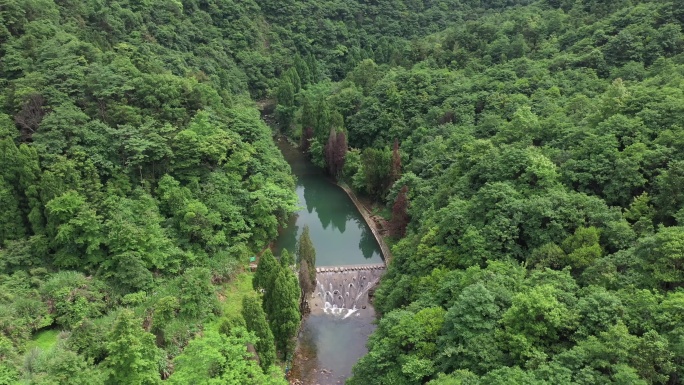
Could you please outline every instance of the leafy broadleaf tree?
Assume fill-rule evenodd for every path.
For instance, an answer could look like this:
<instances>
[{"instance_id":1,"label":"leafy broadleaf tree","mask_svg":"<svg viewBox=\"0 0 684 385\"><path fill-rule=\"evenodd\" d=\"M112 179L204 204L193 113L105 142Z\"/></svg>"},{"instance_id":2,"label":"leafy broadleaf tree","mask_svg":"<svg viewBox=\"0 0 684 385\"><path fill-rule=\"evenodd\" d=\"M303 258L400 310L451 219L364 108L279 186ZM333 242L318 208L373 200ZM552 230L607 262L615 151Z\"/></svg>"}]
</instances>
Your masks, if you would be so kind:
<instances>
[{"instance_id":1,"label":"leafy broadleaf tree","mask_svg":"<svg viewBox=\"0 0 684 385\"><path fill-rule=\"evenodd\" d=\"M63 345L59 344L47 351L41 352L29 366L31 372L24 375L29 378L27 382L33 385L65 384L72 385L103 385L105 382L104 373L98 370L82 356L72 351L65 349ZM27 359L33 361L33 357Z\"/></svg>"},{"instance_id":2,"label":"leafy broadleaf tree","mask_svg":"<svg viewBox=\"0 0 684 385\"><path fill-rule=\"evenodd\" d=\"M238 327L229 335L225 335L212 331L207 331L203 338L196 339L190 342L183 353L174 359L174 365L176 369L168 381L172 384L189 384L196 383L213 384L282 385L288 383L285 379L271 371L265 374L255 361L251 357L251 353L247 349L247 344L253 344L257 338L243 327Z\"/></svg>"},{"instance_id":3,"label":"leafy broadleaf tree","mask_svg":"<svg viewBox=\"0 0 684 385\"><path fill-rule=\"evenodd\" d=\"M70 191L49 201L46 206L48 223L48 233L54 240L51 246L55 251L55 265L66 268L93 267L102 262L104 254L102 248L105 241L102 230L101 216L93 209L84 196L74 191Z\"/></svg>"},{"instance_id":4,"label":"leafy broadleaf tree","mask_svg":"<svg viewBox=\"0 0 684 385\"><path fill-rule=\"evenodd\" d=\"M182 276L177 279L177 285L179 292L179 314L190 319L202 319L216 311L218 305L214 287L211 283L211 273L209 269L202 267L192 267L185 272Z\"/></svg>"},{"instance_id":5,"label":"leafy broadleaf tree","mask_svg":"<svg viewBox=\"0 0 684 385\"><path fill-rule=\"evenodd\" d=\"M684 227L678 226L672 227L661 227L654 235L643 238L639 241L635 251L635 256L641 259L644 263L643 267L651 276L655 284L665 288L681 286L684 282Z\"/></svg>"}]
</instances>

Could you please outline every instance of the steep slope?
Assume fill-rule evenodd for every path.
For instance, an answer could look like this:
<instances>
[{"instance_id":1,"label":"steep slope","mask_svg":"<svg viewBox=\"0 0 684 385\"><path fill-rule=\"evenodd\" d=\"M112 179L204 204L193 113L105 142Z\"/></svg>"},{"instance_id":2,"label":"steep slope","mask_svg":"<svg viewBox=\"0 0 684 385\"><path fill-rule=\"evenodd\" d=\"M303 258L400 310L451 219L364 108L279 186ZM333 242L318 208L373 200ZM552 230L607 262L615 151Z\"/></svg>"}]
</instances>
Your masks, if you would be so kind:
<instances>
[{"instance_id":1,"label":"steep slope","mask_svg":"<svg viewBox=\"0 0 684 385\"><path fill-rule=\"evenodd\" d=\"M681 261L683 197L681 187L683 97L682 93L684 45L680 2L561 2L545 1L461 14L464 21L425 38L415 38L403 52L403 63L362 61L341 81L307 85L299 90L291 72L281 77L278 109L284 126L307 145L312 159L323 167L341 167L333 155L337 136L344 135L350 147L340 176L356 189L392 206L401 189L407 187L409 221L407 235L392 249L395 258L376 295L376 306L385 313L370 343L371 352L356 365L351 384L419 384L434 380L436 384L594 384L598 383L679 384L684 370L678 310L684 278Z\"/></svg>"}]
</instances>

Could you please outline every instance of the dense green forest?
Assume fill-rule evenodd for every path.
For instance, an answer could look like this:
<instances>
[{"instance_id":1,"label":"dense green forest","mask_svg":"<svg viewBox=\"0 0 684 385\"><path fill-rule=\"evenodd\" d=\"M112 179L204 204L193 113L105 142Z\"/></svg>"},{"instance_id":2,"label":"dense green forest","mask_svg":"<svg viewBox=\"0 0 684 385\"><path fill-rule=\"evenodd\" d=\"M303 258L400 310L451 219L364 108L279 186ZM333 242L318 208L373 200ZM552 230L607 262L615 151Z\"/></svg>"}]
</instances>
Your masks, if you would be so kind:
<instances>
[{"instance_id":1,"label":"dense green forest","mask_svg":"<svg viewBox=\"0 0 684 385\"><path fill-rule=\"evenodd\" d=\"M374 298L381 316L365 357L357 364L349 384L534 384L683 384L684 377L684 2L624 0L436 0L432 1L268 0L4 0L0 2L0 324L0 384L283 384L282 360L286 360L298 322L295 258L264 253L254 278L240 274L249 258L276 237L278 227L296 208L293 179L253 101L274 97L278 124L308 152L314 162L365 195L392 208L393 261ZM225 287L242 287L231 303Z\"/></svg>"},{"instance_id":2,"label":"dense green forest","mask_svg":"<svg viewBox=\"0 0 684 385\"><path fill-rule=\"evenodd\" d=\"M255 291L242 308L245 318L221 301L222 285L232 282L250 258L276 236L278 227L296 207L295 181L249 96L266 92L274 64L260 65L267 53L263 45L268 29L259 29L258 7L252 3L185 1L93 1L12 0L0 2L0 205L0 384L154 384L166 379L172 383L283 384L283 371L276 364L274 336L263 328L266 316ZM281 286L290 287L295 272L283 268ZM246 346L255 345L261 361L252 360ZM279 342L288 337L274 329ZM290 299L276 298L278 306ZM272 321L281 315L269 314Z\"/></svg>"},{"instance_id":3,"label":"dense green forest","mask_svg":"<svg viewBox=\"0 0 684 385\"><path fill-rule=\"evenodd\" d=\"M394 235L406 234L393 249L394 258L376 294L376 305L383 315L369 343L370 353L357 364L349 384L682 384L684 369L684 128L684 4L680 1L541 1L530 4L502 4L497 8L462 8L459 22L395 48L390 60L377 53L361 61L342 79L306 85L298 68L282 75L277 92L281 125L301 139L313 160L360 191L392 207Z\"/></svg>"}]
</instances>

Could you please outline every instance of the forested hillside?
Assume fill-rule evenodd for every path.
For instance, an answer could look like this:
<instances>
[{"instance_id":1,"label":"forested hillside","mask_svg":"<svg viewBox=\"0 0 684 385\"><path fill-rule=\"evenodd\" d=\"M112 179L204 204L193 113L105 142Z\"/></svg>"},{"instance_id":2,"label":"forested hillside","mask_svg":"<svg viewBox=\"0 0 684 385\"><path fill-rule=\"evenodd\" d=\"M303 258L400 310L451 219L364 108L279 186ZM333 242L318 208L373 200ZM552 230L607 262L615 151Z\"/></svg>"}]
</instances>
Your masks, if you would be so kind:
<instances>
[{"instance_id":1,"label":"forested hillside","mask_svg":"<svg viewBox=\"0 0 684 385\"><path fill-rule=\"evenodd\" d=\"M370 353L357 364L349 384L683 384L684 378L684 5L683 1L513 0L360 1L188 0L0 0L0 299L0 384L284 383L274 348L284 354L293 325L273 322L277 317L296 317L252 291L252 284L236 276L249 259L276 236L278 227L295 208L294 181L252 101L275 97L277 120L284 132L299 140L314 162L362 193L392 208L393 260L374 301L383 318L369 342ZM277 294L275 301L293 302L291 258L274 259L266 252L268 271L256 274L253 287ZM227 306L223 286L231 284L251 290L237 307ZM260 362L246 349L254 346Z\"/></svg>"},{"instance_id":2,"label":"forested hillside","mask_svg":"<svg viewBox=\"0 0 684 385\"><path fill-rule=\"evenodd\" d=\"M376 306L382 313L378 329L369 341L370 353L357 364L349 384L680 384L684 382L684 93L684 4L680 1L549 1L460 9L457 22L425 37L411 36L408 44L395 46L396 60L382 60L377 53L358 63L342 80L305 83L298 68L282 75L277 92L281 125L300 138L313 160L363 193L385 202L393 211L392 229L400 236L407 217L406 235L393 248L394 259L376 294Z\"/></svg>"},{"instance_id":3,"label":"forested hillside","mask_svg":"<svg viewBox=\"0 0 684 385\"><path fill-rule=\"evenodd\" d=\"M252 255L276 237L278 227L296 207L293 177L248 95L266 92L269 74L259 73L259 60L266 53L256 4L245 4L166 1L90 1L12 0L0 2L0 208L0 384L154 384L168 378L171 383L284 383L282 371L262 354L261 369L246 348L263 336L237 314L226 314L220 300L221 284L231 281Z\"/></svg>"},{"instance_id":4,"label":"forested hillside","mask_svg":"<svg viewBox=\"0 0 684 385\"><path fill-rule=\"evenodd\" d=\"M293 178L252 101L274 95L283 71L297 67L306 83L342 79L364 59L403 65L402 52L414 38L437 32L456 21L467 6L451 0L431 4L392 2L306 1L150 0L136 1L5 0L0 2L0 238L0 384L149 384L167 380L172 383L283 383L279 360L286 359L299 314L290 307L297 296L289 257L284 256L266 272L257 273L253 287L265 292L264 296L254 292L248 275L239 275L251 257L276 237L277 229L296 208Z\"/></svg>"}]
</instances>

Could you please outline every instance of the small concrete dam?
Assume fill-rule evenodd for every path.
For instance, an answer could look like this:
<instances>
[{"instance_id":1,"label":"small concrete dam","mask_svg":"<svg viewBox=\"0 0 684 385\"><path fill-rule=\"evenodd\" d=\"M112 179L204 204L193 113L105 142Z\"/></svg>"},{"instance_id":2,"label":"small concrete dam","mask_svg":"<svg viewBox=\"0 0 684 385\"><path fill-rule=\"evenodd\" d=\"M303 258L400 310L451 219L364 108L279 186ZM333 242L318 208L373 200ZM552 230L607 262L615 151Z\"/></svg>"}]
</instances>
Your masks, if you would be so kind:
<instances>
[{"instance_id":1,"label":"small concrete dam","mask_svg":"<svg viewBox=\"0 0 684 385\"><path fill-rule=\"evenodd\" d=\"M327 266L316 267L317 285L309 300L309 306L313 314L327 314L343 318L354 316L360 316L369 306L369 293L378 283L386 268L385 264L363 264L365 265Z\"/></svg>"}]
</instances>

